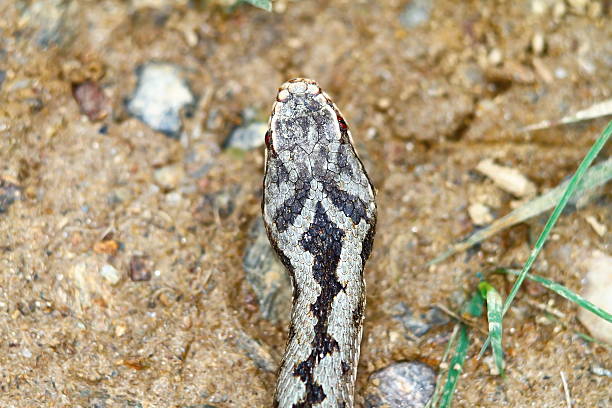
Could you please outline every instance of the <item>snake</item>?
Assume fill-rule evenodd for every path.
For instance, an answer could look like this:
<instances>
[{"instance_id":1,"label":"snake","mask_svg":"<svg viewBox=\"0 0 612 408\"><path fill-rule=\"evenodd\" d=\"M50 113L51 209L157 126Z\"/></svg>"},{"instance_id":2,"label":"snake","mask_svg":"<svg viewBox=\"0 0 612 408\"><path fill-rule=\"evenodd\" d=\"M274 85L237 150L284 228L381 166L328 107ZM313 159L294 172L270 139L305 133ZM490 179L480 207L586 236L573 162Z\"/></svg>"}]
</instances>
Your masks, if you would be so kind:
<instances>
[{"instance_id":1,"label":"snake","mask_svg":"<svg viewBox=\"0 0 612 408\"><path fill-rule=\"evenodd\" d=\"M278 374L273 406L279 408L352 408L363 327L365 300L364 266L372 251L376 222L375 190L355 149L351 132L339 109L313 79L296 78L286 82L279 88L265 135L265 157L262 208L264 224L271 246L289 274L294 289L288 338Z\"/></svg>"}]
</instances>

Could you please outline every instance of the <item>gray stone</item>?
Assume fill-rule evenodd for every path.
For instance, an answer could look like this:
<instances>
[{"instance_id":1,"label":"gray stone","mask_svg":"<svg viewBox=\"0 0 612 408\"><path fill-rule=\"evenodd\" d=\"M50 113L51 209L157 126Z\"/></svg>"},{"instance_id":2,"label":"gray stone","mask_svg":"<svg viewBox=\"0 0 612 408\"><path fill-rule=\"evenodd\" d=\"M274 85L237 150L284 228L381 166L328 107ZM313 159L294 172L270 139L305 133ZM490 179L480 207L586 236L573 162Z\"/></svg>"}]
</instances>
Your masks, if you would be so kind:
<instances>
[{"instance_id":1,"label":"gray stone","mask_svg":"<svg viewBox=\"0 0 612 408\"><path fill-rule=\"evenodd\" d=\"M184 168L183 168L182 164L172 164L155 170L154 175L154 179L159 186L168 190L172 190L178 187L185 176Z\"/></svg>"},{"instance_id":2,"label":"gray stone","mask_svg":"<svg viewBox=\"0 0 612 408\"><path fill-rule=\"evenodd\" d=\"M603 367L597 365L593 365L592 367L591 365L591 371L593 374L601 376L612 377L612 370L609 370Z\"/></svg>"},{"instance_id":3,"label":"gray stone","mask_svg":"<svg viewBox=\"0 0 612 408\"><path fill-rule=\"evenodd\" d=\"M0 90L2 89L2 85L6 77L6 71L2 70L0 70Z\"/></svg>"},{"instance_id":4,"label":"gray stone","mask_svg":"<svg viewBox=\"0 0 612 408\"><path fill-rule=\"evenodd\" d=\"M0 214L1 214L7 211L10 205L11 205L17 200L21 198L21 187L7 181L0 179Z\"/></svg>"},{"instance_id":5,"label":"gray stone","mask_svg":"<svg viewBox=\"0 0 612 408\"><path fill-rule=\"evenodd\" d=\"M413 312L409 306L403 302L399 302L394 308L395 314L391 315L401 322L405 329L415 336L420 337L427 333L433 327L446 324L451 320L442 311L435 307L430 308L428 311L417 316Z\"/></svg>"},{"instance_id":6,"label":"gray stone","mask_svg":"<svg viewBox=\"0 0 612 408\"><path fill-rule=\"evenodd\" d=\"M39 46L45 48L51 45L60 45L68 41L71 37L68 25L71 21L77 20L74 14L76 7L71 7L71 1L61 0L38 0L30 3L22 12L22 18L21 23L33 30L34 30L34 39Z\"/></svg>"},{"instance_id":7,"label":"gray stone","mask_svg":"<svg viewBox=\"0 0 612 408\"><path fill-rule=\"evenodd\" d=\"M155 130L163 133L171 137L178 138L182 127L180 112L183 108L191 106L195 103L195 99L185 80L181 77L179 68L167 63L149 63L137 68L138 82L136 89L127 102L127 108L130 114L136 117Z\"/></svg>"},{"instance_id":8,"label":"gray stone","mask_svg":"<svg viewBox=\"0 0 612 408\"><path fill-rule=\"evenodd\" d=\"M419 408L424 407L431 398L435 389L436 377L436 373L433 368L423 363L417 362L400 362L391 364L387 367L372 374L365 392L365 408Z\"/></svg>"},{"instance_id":9,"label":"gray stone","mask_svg":"<svg viewBox=\"0 0 612 408\"><path fill-rule=\"evenodd\" d=\"M267 124L260 122L256 122L238 127L233 130L224 144L226 148L235 148L243 150L249 150L257 148L263 145L265 140L265 135L267 131Z\"/></svg>"},{"instance_id":10,"label":"gray stone","mask_svg":"<svg viewBox=\"0 0 612 408\"><path fill-rule=\"evenodd\" d=\"M292 292L290 281L283 266L277 259L269 243L262 218L258 216L251 225L249 242L243 260L243 265L246 275L246 279L253 288L258 300L261 315L266 319L272 322L288 322Z\"/></svg>"},{"instance_id":11,"label":"gray stone","mask_svg":"<svg viewBox=\"0 0 612 408\"><path fill-rule=\"evenodd\" d=\"M432 2L429 0L413 0L407 5L401 13L399 19L401 24L406 28L411 29L423 24L429 20L431 12L432 6Z\"/></svg>"},{"instance_id":12,"label":"gray stone","mask_svg":"<svg viewBox=\"0 0 612 408\"><path fill-rule=\"evenodd\" d=\"M258 368L268 372L275 372L278 367L271 355L269 351L256 340L252 338L240 330L235 337L235 343L240 349L244 351L247 357L251 359Z\"/></svg>"}]
</instances>

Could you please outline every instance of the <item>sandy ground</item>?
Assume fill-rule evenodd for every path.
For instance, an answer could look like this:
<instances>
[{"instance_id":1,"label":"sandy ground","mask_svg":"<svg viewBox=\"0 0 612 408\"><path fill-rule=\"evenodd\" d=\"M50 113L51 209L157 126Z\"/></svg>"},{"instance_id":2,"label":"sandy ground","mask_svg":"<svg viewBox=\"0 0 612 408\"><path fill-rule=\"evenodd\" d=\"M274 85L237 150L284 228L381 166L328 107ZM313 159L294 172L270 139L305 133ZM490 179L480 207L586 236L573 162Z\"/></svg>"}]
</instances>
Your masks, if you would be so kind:
<instances>
[{"instance_id":1,"label":"sandy ground","mask_svg":"<svg viewBox=\"0 0 612 408\"><path fill-rule=\"evenodd\" d=\"M495 218L508 213L521 199L503 191L473 169L485 157L523 173L542 193L570 175L606 123L605 119L527 134L517 129L544 119L556 119L612 96L612 28L604 1L455 2L447 0L420 1L416 18L409 1L276 1L272 14L246 5L229 12L224 4L180 1L0 1L0 274L0 407L269 407L286 334L286 310L275 320L264 319L253 286L246 280L242 257L254 239L250 231L260 212L263 148L242 151L223 148L232 129L244 123L245 112L265 123L279 84L296 75L314 78L334 98L352 129L358 149L378 191L379 223L373 254L367 266L367 309L356 400L362 405L370 374L392 362L407 360L423 361L437 370L453 323L438 325L416 340L397 317L400 302L418 315L439 304L456 311L477 287L478 275L498 266L522 265L546 218L540 217L506 231L471 251L429 268L424 263L476 228L466 209L473 203L485 204ZM594 366L612 369L611 350L576 335L587 330L578 322L576 306L534 285L526 285L504 321L507 377L491 376L488 360L476 360L487 321L475 321L468 358L455 398L454 407L565 407L560 371L565 374L575 407L605 407L611 405L612 378L593 373ZM580 292L584 273L579 263L596 250L610 254L610 235L599 236L584 218L590 216L611 228L610 188L598 190L591 201L563 216L534 271ZM176 65L196 102L182 112L182 129L171 138L133 117L125 106L137 84L137 68L152 61ZM89 111L75 91L83 83L93 84ZM513 282L495 275L489 279L505 296ZM553 319L538 306L559 312Z\"/></svg>"}]
</instances>

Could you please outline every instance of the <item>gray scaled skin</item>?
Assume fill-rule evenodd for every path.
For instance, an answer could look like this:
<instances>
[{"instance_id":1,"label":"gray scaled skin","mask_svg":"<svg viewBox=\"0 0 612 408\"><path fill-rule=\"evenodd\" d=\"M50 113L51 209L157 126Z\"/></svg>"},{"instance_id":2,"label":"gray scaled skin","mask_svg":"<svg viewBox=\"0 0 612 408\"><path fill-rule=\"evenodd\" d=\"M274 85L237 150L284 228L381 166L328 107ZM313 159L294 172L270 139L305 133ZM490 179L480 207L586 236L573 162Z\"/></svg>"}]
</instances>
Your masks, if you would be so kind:
<instances>
[{"instance_id":1,"label":"gray scaled skin","mask_svg":"<svg viewBox=\"0 0 612 408\"><path fill-rule=\"evenodd\" d=\"M359 355L365 299L363 269L371 251L376 221L375 193L363 166L355 152L350 131L338 109L315 81L298 78L281 85L270 119L266 140L266 159L262 208L264 221L270 242L291 277L293 285L293 304L288 342L280 368L274 400L274 407L287 408L310 407L349 408L354 406L354 386Z\"/></svg>"}]
</instances>

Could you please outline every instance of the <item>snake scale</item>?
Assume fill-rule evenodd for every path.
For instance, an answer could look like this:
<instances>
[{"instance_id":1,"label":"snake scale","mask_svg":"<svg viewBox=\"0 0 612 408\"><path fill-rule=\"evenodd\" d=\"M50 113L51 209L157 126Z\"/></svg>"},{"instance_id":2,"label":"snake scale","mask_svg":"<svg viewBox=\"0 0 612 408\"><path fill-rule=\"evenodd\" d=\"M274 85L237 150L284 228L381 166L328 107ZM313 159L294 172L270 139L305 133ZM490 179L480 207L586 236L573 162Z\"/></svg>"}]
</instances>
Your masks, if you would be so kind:
<instances>
[{"instance_id":1,"label":"snake scale","mask_svg":"<svg viewBox=\"0 0 612 408\"><path fill-rule=\"evenodd\" d=\"M358 362L365 302L364 266L371 252L376 222L375 193L367 174L355 151L350 130L337 107L315 81L298 78L284 83L278 91L265 137L266 153L262 210L269 241L290 275L293 286L293 302L288 341L279 372L274 401L274 407L285 408L323 407L332 408L353 408L354 386Z\"/></svg>"}]
</instances>

